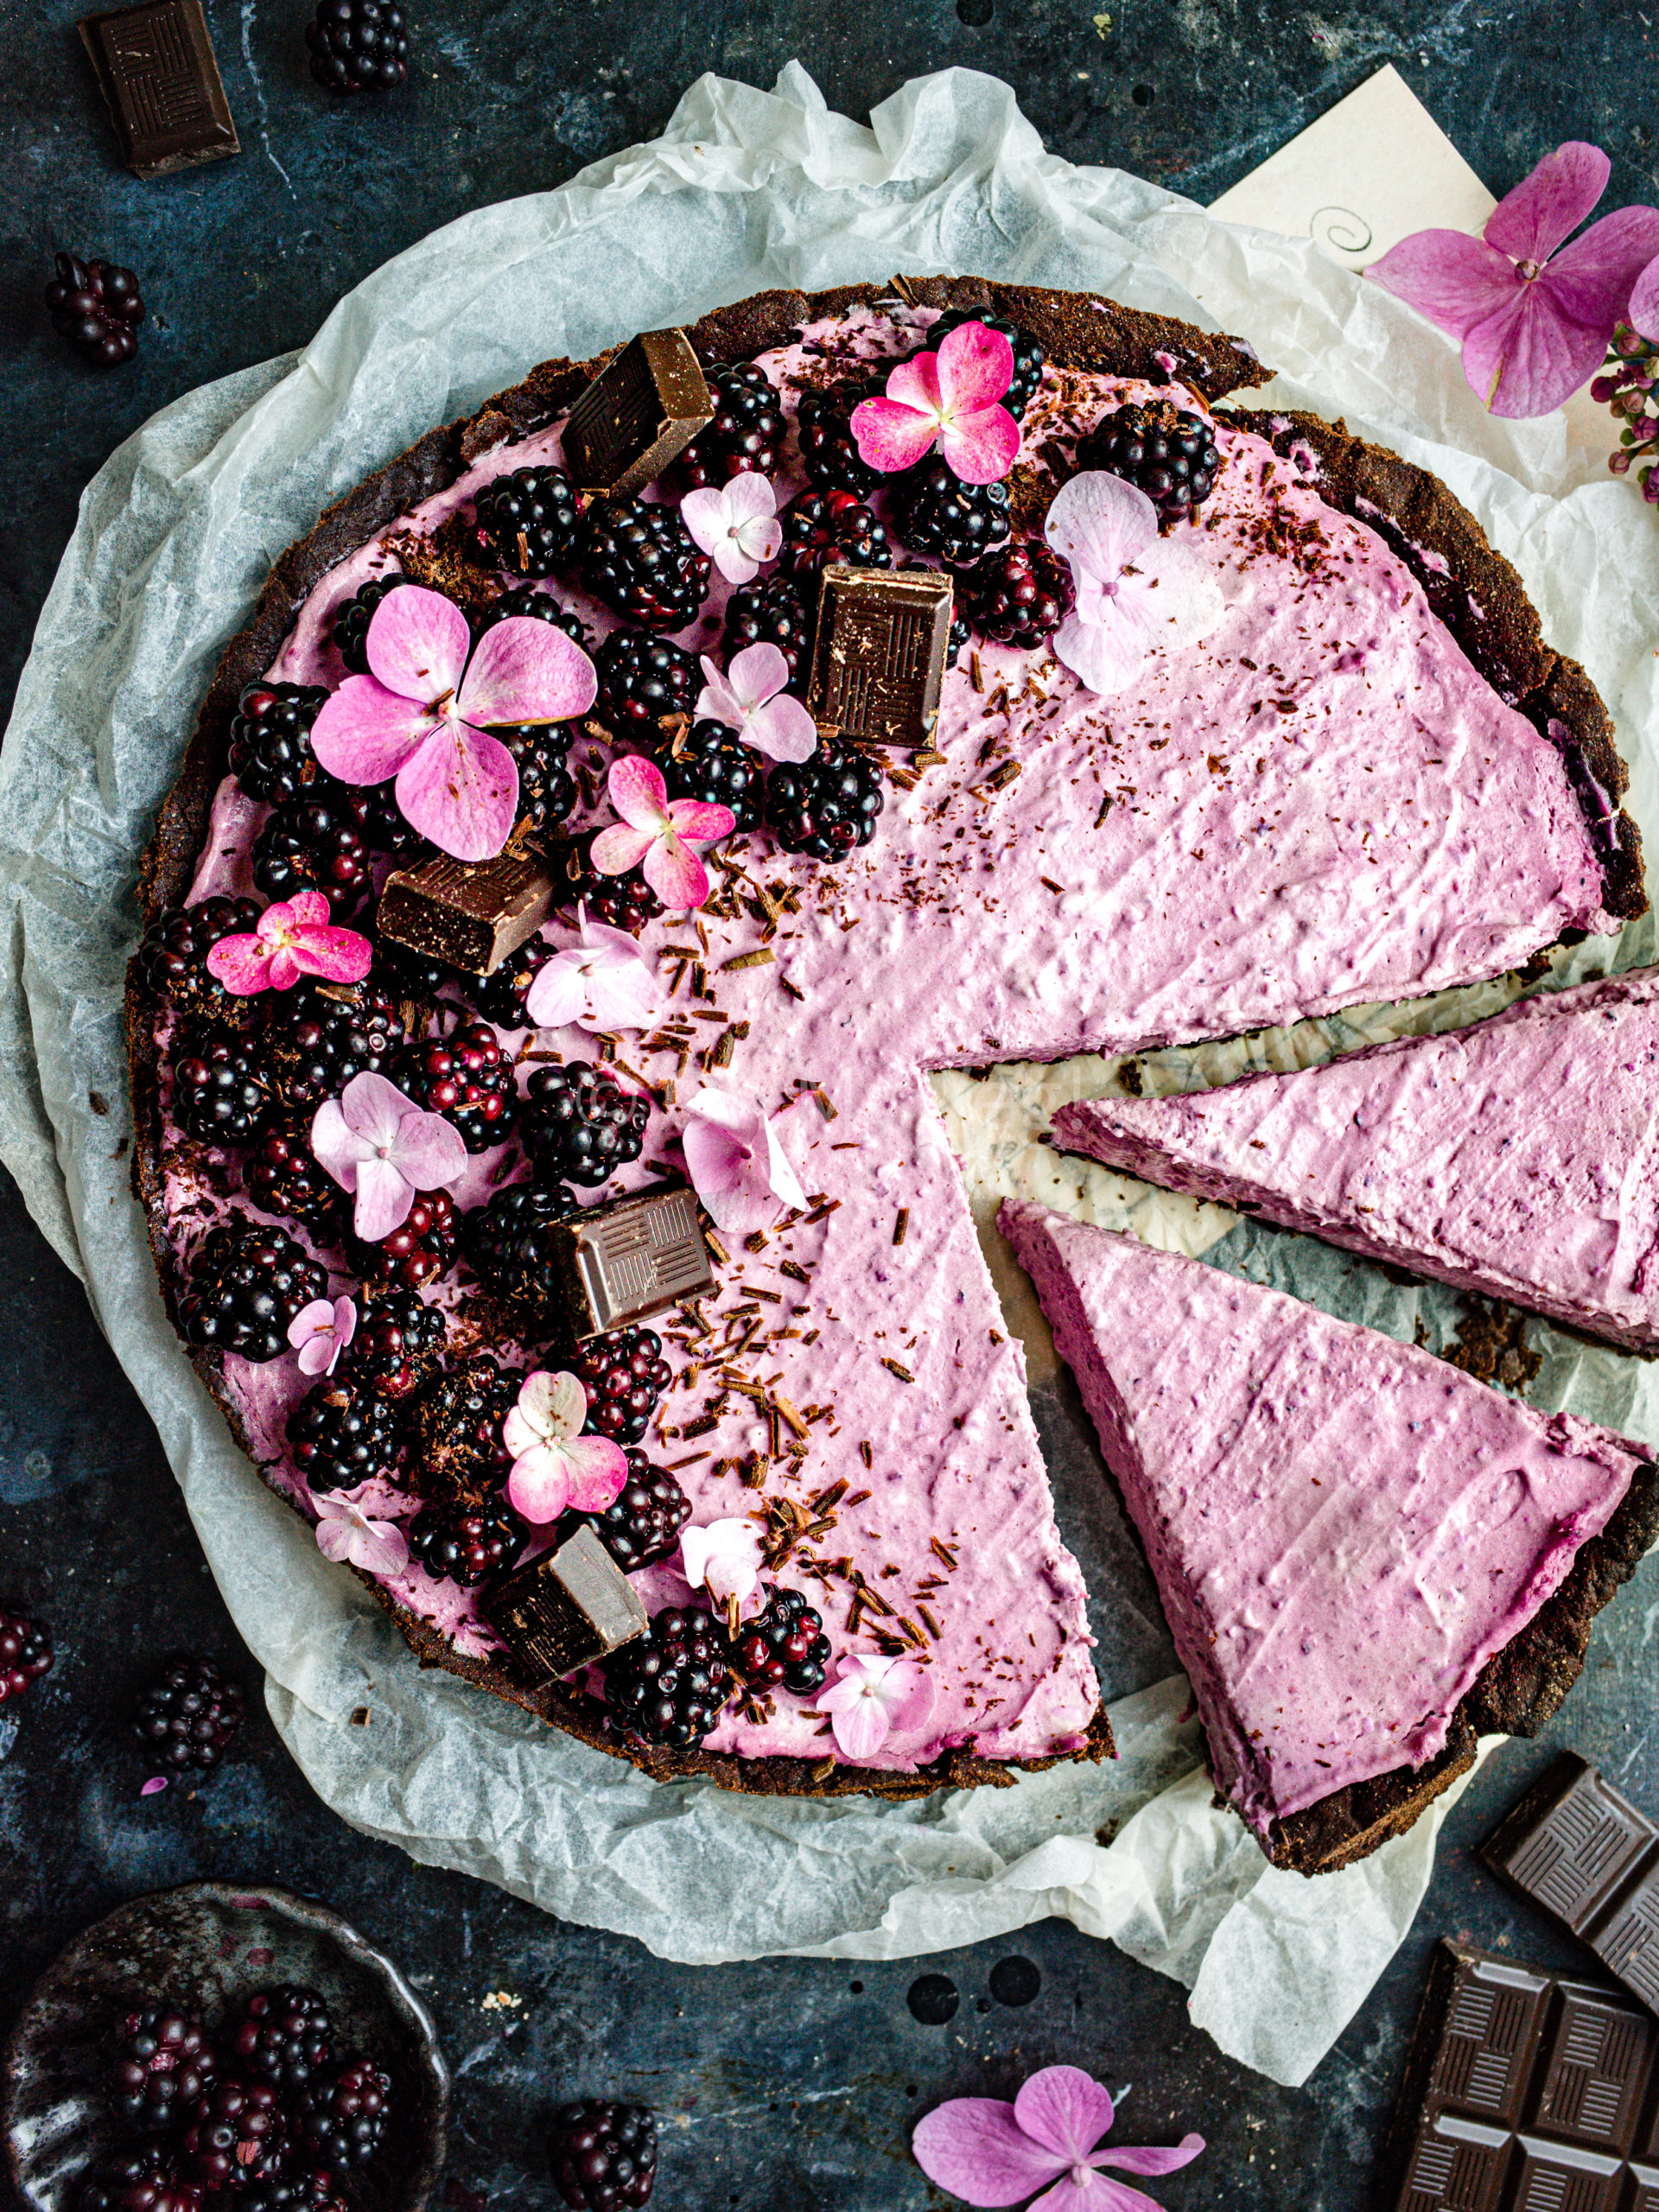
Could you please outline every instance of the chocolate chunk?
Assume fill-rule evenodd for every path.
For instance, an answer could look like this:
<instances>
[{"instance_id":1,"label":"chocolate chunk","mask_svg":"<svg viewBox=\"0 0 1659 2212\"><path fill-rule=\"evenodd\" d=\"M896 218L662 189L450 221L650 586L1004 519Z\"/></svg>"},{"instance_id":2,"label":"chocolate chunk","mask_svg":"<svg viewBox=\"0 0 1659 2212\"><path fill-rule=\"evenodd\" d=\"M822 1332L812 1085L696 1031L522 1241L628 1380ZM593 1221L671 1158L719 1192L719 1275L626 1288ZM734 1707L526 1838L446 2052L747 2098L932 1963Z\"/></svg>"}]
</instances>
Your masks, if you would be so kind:
<instances>
[{"instance_id":1,"label":"chocolate chunk","mask_svg":"<svg viewBox=\"0 0 1659 2212\"><path fill-rule=\"evenodd\" d=\"M571 408L562 442L566 470L580 490L619 498L629 496L656 478L713 417L713 406L702 370L683 331L673 329L641 334L632 340L585 389Z\"/></svg>"},{"instance_id":2,"label":"chocolate chunk","mask_svg":"<svg viewBox=\"0 0 1659 2212\"><path fill-rule=\"evenodd\" d=\"M645 1317L712 1287L713 1275L693 1197L684 1187L669 1187L629 1195L572 1215L559 1230L557 1290L565 1300L567 1322L577 1341Z\"/></svg>"},{"instance_id":3,"label":"chocolate chunk","mask_svg":"<svg viewBox=\"0 0 1659 2212\"><path fill-rule=\"evenodd\" d=\"M1659 2012L1659 1826L1622 1796L1582 1758L1568 1751L1519 1802L1481 1847L1481 1857L1501 1878L1564 1922L1644 2004Z\"/></svg>"},{"instance_id":4,"label":"chocolate chunk","mask_svg":"<svg viewBox=\"0 0 1659 2212\"><path fill-rule=\"evenodd\" d=\"M1408 2056L1405 2081L1384 2158L1385 2186L1375 2201L1397 2212L1656 2212L1659 2205L1659 2024L1619 1994L1443 1941L1437 1948Z\"/></svg>"},{"instance_id":5,"label":"chocolate chunk","mask_svg":"<svg viewBox=\"0 0 1659 2212\"><path fill-rule=\"evenodd\" d=\"M832 565L823 570L809 706L822 729L849 737L917 747L929 744L935 730L952 614L953 590L950 576L932 570L882 571Z\"/></svg>"},{"instance_id":6,"label":"chocolate chunk","mask_svg":"<svg viewBox=\"0 0 1659 2212\"><path fill-rule=\"evenodd\" d=\"M500 1636L523 1673L536 1686L563 1677L645 1634L650 1622L639 1596L591 1529L584 1524L567 1541L511 1574L480 1599L480 1611Z\"/></svg>"},{"instance_id":7,"label":"chocolate chunk","mask_svg":"<svg viewBox=\"0 0 1659 2212\"><path fill-rule=\"evenodd\" d=\"M149 4L88 16L78 27L118 131L126 165L142 177L151 177L240 153L239 143L225 95L200 0L150 0Z\"/></svg>"},{"instance_id":8,"label":"chocolate chunk","mask_svg":"<svg viewBox=\"0 0 1659 2212\"><path fill-rule=\"evenodd\" d=\"M478 975L487 975L537 930L553 909L562 887L539 854L511 848L490 860L472 865L440 855L411 870L395 872L388 878L376 916L378 935L424 956Z\"/></svg>"}]
</instances>

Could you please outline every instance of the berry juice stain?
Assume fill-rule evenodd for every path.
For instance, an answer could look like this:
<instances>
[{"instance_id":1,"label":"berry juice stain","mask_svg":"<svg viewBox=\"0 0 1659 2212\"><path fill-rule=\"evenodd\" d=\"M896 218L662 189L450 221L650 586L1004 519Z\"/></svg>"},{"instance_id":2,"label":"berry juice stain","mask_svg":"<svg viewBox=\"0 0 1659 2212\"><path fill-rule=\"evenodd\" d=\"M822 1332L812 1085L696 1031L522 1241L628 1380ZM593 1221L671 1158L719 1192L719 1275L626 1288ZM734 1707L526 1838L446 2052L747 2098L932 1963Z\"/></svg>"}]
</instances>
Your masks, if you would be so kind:
<instances>
[{"instance_id":1,"label":"berry juice stain","mask_svg":"<svg viewBox=\"0 0 1659 2212\"><path fill-rule=\"evenodd\" d=\"M914 2018L924 2025L943 2025L955 2017L960 2004L959 1993L954 1982L943 1974L931 1974L920 1976L911 1986L907 1993L907 2004Z\"/></svg>"}]
</instances>

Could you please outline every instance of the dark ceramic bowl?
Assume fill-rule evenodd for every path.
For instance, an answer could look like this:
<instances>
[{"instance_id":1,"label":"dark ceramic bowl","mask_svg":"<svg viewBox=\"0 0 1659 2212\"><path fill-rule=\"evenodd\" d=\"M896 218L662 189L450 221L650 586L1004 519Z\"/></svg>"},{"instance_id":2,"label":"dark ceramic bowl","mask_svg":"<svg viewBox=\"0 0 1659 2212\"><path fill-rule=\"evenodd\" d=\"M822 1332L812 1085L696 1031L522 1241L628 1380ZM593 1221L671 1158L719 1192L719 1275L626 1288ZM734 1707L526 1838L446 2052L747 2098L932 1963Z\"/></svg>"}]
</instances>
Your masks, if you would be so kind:
<instances>
[{"instance_id":1,"label":"dark ceramic bowl","mask_svg":"<svg viewBox=\"0 0 1659 2212\"><path fill-rule=\"evenodd\" d=\"M75 1938L35 1985L9 2038L0 2074L0 2113L10 2177L30 2212L73 2212L77 2176L92 2159L130 2137L106 2111L112 2020L123 2010L162 2000L200 2013L216 2031L257 1988L286 1982L312 1986L326 1999L343 2045L372 2055L392 2078L391 2113L379 2154L352 2187L353 2200L367 2212L424 2212L442 2174L451 2085L430 2015L395 1967L334 1912L279 1890L200 1883L135 1899Z\"/></svg>"}]
</instances>

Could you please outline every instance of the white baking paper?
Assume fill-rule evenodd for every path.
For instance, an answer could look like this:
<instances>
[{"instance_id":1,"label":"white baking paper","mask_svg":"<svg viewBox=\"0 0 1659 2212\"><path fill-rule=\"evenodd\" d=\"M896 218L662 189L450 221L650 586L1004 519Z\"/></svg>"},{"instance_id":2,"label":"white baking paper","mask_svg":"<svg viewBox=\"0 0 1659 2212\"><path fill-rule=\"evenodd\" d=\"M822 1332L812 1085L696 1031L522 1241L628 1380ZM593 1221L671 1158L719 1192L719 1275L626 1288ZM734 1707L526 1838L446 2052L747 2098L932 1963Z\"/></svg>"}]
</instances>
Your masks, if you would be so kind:
<instances>
[{"instance_id":1,"label":"white baking paper","mask_svg":"<svg viewBox=\"0 0 1659 2212\"><path fill-rule=\"evenodd\" d=\"M1659 586L1651 517L1626 485L1570 486L1560 426L1493 424L1474 407L1449 353L1401 307L1299 241L1222 223L1145 181L1047 155L1006 86L958 70L911 83L861 126L833 113L795 64L769 93L707 76L689 91L661 139L594 166L563 188L471 214L390 263L342 302L306 350L185 397L126 442L94 480L42 617L0 762L0 862L8 991L0 1007L0 1152L46 1233L85 1281L100 1321L155 1419L226 1600L262 1665L276 1724L318 1791L355 1827L680 1960L708 1962L784 1952L897 1957L971 1942L1059 1912L1191 1987L1192 2016L1236 2057L1287 2084L1305 2079L1372 1986L1421 1899L1443 1806L1359 1867L1311 1883L1272 1872L1235 1817L1210 1807L1183 1682L1112 1674L1136 1626L1142 1654L1168 1648L1109 1586L1094 1592L1121 1760L906 1805L736 1797L700 1783L661 1786L440 1674L423 1675L377 1609L240 1459L165 1323L130 1184L119 1010L136 865L220 648L245 619L270 560L367 471L550 355L575 356L773 283L814 286L941 268L1085 289L1243 331L1286 372L1277 389L1388 437L1451 480L1525 575L1555 642L1584 658L1618 712L1643 815L1655 825L1653 665ZM1398 1288L1306 1240L1273 1239L1037 1146L1050 1101L1109 1086L1118 1071L1092 1060L941 1083L982 1217L1004 1188L1051 1196L1395 1330L1442 1332L1453 1302ZM1450 1013L1421 1007L1154 1062L1149 1082L1209 1080L1248 1057L1287 1062ZM1636 1363L1553 1344L1544 1383L1582 1412L1654 1427ZM1054 1372L1043 1331L993 1244L1041 1389ZM1087 1499L1061 1491L1063 1516L1109 1512L1092 1474Z\"/></svg>"}]
</instances>

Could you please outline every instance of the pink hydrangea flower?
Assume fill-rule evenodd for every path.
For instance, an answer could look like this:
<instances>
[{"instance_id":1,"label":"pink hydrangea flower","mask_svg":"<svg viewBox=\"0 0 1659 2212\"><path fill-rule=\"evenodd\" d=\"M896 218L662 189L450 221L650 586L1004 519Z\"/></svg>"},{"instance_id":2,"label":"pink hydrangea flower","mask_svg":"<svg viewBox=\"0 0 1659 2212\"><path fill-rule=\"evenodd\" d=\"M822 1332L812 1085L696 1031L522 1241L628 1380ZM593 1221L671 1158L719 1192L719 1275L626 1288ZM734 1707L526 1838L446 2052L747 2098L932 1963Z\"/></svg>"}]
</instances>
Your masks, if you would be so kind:
<instances>
[{"instance_id":1,"label":"pink hydrangea flower","mask_svg":"<svg viewBox=\"0 0 1659 2212\"><path fill-rule=\"evenodd\" d=\"M297 1366L307 1376L332 1375L342 1351L351 1344L355 1333L358 1310L350 1297L343 1296L331 1301L323 1298L308 1303L295 1316L288 1329L288 1342L298 1353Z\"/></svg>"},{"instance_id":2,"label":"pink hydrangea flower","mask_svg":"<svg viewBox=\"0 0 1659 2212\"><path fill-rule=\"evenodd\" d=\"M1364 272L1460 342L1465 379L1495 416L1511 418L1543 415L1560 405L1599 368L1639 274L1659 253L1659 210L1637 205L1607 215L1565 244L1599 201L1611 172L1608 156L1586 142L1567 142L1551 154L1497 204L1478 240L1455 230L1432 229L1405 238Z\"/></svg>"},{"instance_id":3,"label":"pink hydrangea flower","mask_svg":"<svg viewBox=\"0 0 1659 2212\"><path fill-rule=\"evenodd\" d=\"M696 717L716 720L734 731L742 741L774 760L798 763L808 760L817 747L817 724L803 702L786 692L790 665L777 645L762 642L745 647L734 655L724 674L709 656L700 658L705 682L696 703Z\"/></svg>"},{"instance_id":4,"label":"pink hydrangea flower","mask_svg":"<svg viewBox=\"0 0 1659 2212\"><path fill-rule=\"evenodd\" d=\"M948 334L936 351L923 351L894 365L887 378L886 396L864 400L852 411L850 424L861 457L868 466L889 474L918 463L938 443L942 457L959 478L969 483L995 482L1007 474L1018 453L1020 434L1013 415L1001 403L1013 380L1014 354L1009 340L977 321L968 321Z\"/></svg>"},{"instance_id":5,"label":"pink hydrangea flower","mask_svg":"<svg viewBox=\"0 0 1659 2212\"><path fill-rule=\"evenodd\" d=\"M936 1689L931 1670L912 1661L854 1653L843 1657L836 1681L816 1697L817 1710L830 1714L837 1746L849 1761L862 1761L880 1750L893 1732L912 1736L924 1730L931 1720L936 1702Z\"/></svg>"},{"instance_id":6,"label":"pink hydrangea flower","mask_svg":"<svg viewBox=\"0 0 1659 2212\"><path fill-rule=\"evenodd\" d=\"M407 1219L417 1191L429 1191L452 1185L466 1169L467 1154L459 1131L441 1115L425 1111L382 1075L366 1071L348 1081L339 1099L326 1101L314 1117L310 1139L313 1154L331 1178L355 1197L353 1224L357 1236L372 1243L390 1234Z\"/></svg>"},{"instance_id":7,"label":"pink hydrangea flower","mask_svg":"<svg viewBox=\"0 0 1659 2212\"><path fill-rule=\"evenodd\" d=\"M735 1598L740 1604L748 1599L757 1588L764 1560L763 1549L755 1523L747 1518L722 1518L703 1527L688 1527L681 1533L680 1546L684 1578L694 1589L701 1586L720 1605Z\"/></svg>"},{"instance_id":8,"label":"pink hydrangea flower","mask_svg":"<svg viewBox=\"0 0 1659 2212\"><path fill-rule=\"evenodd\" d=\"M982 2097L950 2100L926 2115L913 2132L912 2149L928 2179L976 2208L1004 2207L1018 2203L1042 2189L1028 2212L1160 2212L1154 2199L1102 2173L1103 2166L1148 2177L1178 2171L1202 2152L1205 2139L1191 2132L1175 2147L1130 2146L1104 2151L1094 2147L1114 2124L1114 2101L1104 2087L1077 2068L1055 2065L1029 2076L1013 2103Z\"/></svg>"},{"instance_id":9,"label":"pink hydrangea flower","mask_svg":"<svg viewBox=\"0 0 1659 2212\"><path fill-rule=\"evenodd\" d=\"M234 995L252 995L270 988L288 990L305 975L314 974L338 982L356 982L366 976L373 957L372 941L357 932L331 923L327 899L319 892L305 889L289 900L273 902L260 914L253 933L236 932L219 939L208 951L207 971Z\"/></svg>"},{"instance_id":10,"label":"pink hydrangea flower","mask_svg":"<svg viewBox=\"0 0 1659 2212\"><path fill-rule=\"evenodd\" d=\"M708 872L692 847L709 844L733 833L736 817L724 804L683 799L669 802L664 777L654 764L637 755L624 755L610 763L607 791L621 823L599 832L590 849L591 866L601 874L622 874L639 865L648 885L669 910L681 912L702 905L709 893Z\"/></svg>"},{"instance_id":11,"label":"pink hydrangea flower","mask_svg":"<svg viewBox=\"0 0 1659 2212\"><path fill-rule=\"evenodd\" d=\"M584 907L579 908L580 940L558 950L537 972L524 999L529 1020L540 1029L575 1024L593 1032L643 1028L657 1020L660 997L656 966L629 933L589 919Z\"/></svg>"},{"instance_id":12,"label":"pink hydrangea flower","mask_svg":"<svg viewBox=\"0 0 1659 2212\"><path fill-rule=\"evenodd\" d=\"M699 549L710 556L724 580L740 585L752 581L763 563L776 557L784 539L772 486L763 474L745 470L720 487L700 487L686 493L681 503L681 518Z\"/></svg>"},{"instance_id":13,"label":"pink hydrangea flower","mask_svg":"<svg viewBox=\"0 0 1659 2212\"><path fill-rule=\"evenodd\" d=\"M446 854L470 862L499 853L515 824L518 795L518 769L511 752L486 727L559 722L586 712L596 695L596 674L588 655L559 628L526 617L508 617L487 630L469 658L470 631L461 609L441 594L406 584L383 600L369 624L365 644L370 674L350 676L326 702L313 726L311 744L320 766L348 785L378 784L395 776L397 804L413 827Z\"/></svg>"},{"instance_id":14,"label":"pink hydrangea flower","mask_svg":"<svg viewBox=\"0 0 1659 2212\"><path fill-rule=\"evenodd\" d=\"M506 1490L513 1510L531 1524L544 1526L571 1508L583 1512L601 1512L613 1503L627 1481L627 1458L622 1447L607 1438L581 1434L587 1414L587 1395L580 1380L571 1373L536 1370L526 1376L503 1426L504 1442L514 1457Z\"/></svg>"},{"instance_id":15,"label":"pink hydrangea flower","mask_svg":"<svg viewBox=\"0 0 1659 2212\"><path fill-rule=\"evenodd\" d=\"M771 1225L781 1208L805 1209L806 1197L779 1141L774 1122L767 1118L760 1103L748 1094L704 1086L687 1103L682 1141L692 1185L719 1230L741 1235Z\"/></svg>"},{"instance_id":16,"label":"pink hydrangea flower","mask_svg":"<svg viewBox=\"0 0 1659 2212\"><path fill-rule=\"evenodd\" d=\"M316 1543L325 1557L335 1563L346 1563L373 1574L391 1576L401 1573L409 1565L409 1548L405 1535L396 1522L372 1518L359 1502L365 1484L354 1491L328 1493L317 1500Z\"/></svg>"},{"instance_id":17,"label":"pink hydrangea flower","mask_svg":"<svg viewBox=\"0 0 1659 2212\"><path fill-rule=\"evenodd\" d=\"M1109 473L1095 471L1074 476L1053 498L1045 525L1047 542L1070 564L1076 587L1076 605L1051 640L1053 652L1092 691L1104 696L1133 682L1148 656L1192 644L1220 619L1225 606L1219 587L1201 558L1176 538L1160 537L1156 508L1144 493Z\"/></svg>"}]
</instances>

